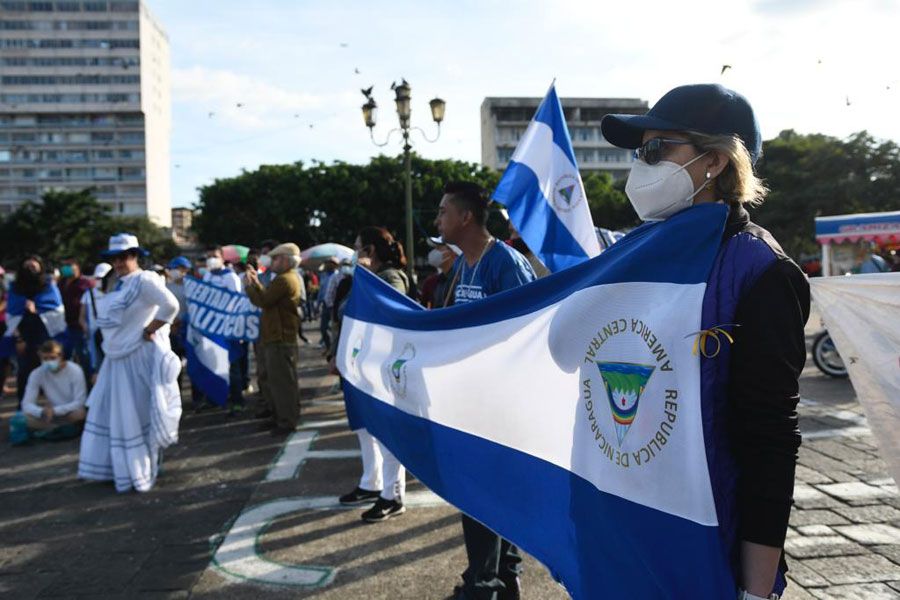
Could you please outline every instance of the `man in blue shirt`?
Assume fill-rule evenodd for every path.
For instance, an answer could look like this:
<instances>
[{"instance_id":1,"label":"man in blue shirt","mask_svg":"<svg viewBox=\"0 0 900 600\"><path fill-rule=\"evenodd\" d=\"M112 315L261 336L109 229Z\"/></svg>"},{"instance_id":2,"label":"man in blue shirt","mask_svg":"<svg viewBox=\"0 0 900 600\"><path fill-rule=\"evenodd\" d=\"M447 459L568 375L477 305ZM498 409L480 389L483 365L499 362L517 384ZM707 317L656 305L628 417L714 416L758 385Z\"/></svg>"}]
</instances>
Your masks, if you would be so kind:
<instances>
[{"instance_id":1,"label":"man in blue shirt","mask_svg":"<svg viewBox=\"0 0 900 600\"><path fill-rule=\"evenodd\" d=\"M435 224L445 242L460 247L463 253L454 264L451 279L456 304L472 302L536 280L535 273L525 257L508 245L493 238L486 228L490 199L482 188L475 183L458 182L446 184ZM516 600L520 597L518 576L521 571L521 556L515 546L467 515L462 515L463 531L469 565L463 574L464 584L455 589L457 600Z\"/></svg>"}]
</instances>

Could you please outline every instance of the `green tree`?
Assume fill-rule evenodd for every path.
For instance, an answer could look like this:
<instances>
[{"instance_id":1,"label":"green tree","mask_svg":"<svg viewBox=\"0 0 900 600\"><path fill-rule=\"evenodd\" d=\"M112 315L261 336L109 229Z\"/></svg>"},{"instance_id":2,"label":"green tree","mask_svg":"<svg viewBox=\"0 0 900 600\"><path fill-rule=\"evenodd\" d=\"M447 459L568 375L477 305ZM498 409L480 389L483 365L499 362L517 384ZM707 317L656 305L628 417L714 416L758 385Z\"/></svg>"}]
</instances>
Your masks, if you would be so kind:
<instances>
[{"instance_id":1,"label":"green tree","mask_svg":"<svg viewBox=\"0 0 900 600\"><path fill-rule=\"evenodd\" d=\"M584 186L594 224L599 227L615 230L633 228L641 223L623 190L624 181L615 183L610 174L592 172L583 177Z\"/></svg>"},{"instance_id":2,"label":"green tree","mask_svg":"<svg viewBox=\"0 0 900 600\"><path fill-rule=\"evenodd\" d=\"M253 246L267 238L296 242L302 247L332 241L348 245L352 243L358 230L367 225L385 226L402 240L405 234L404 166L402 157L389 157L381 155L361 166L342 162L281 165L265 165L254 171L245 171L235 177L218 180L200 189L199 212L192 225L202 243L241 243ZM451 160L430 160L412 155L412 191L418 255L425 250L424 237L435 233L432 225L445 182L455 180L475 181L488 189L494 189L500 174L473 163ZM492 228L501 227L495 221Z\"/></svg>"},{"instance_id":3,"label":"green tree","mask_svg":"<svg viewBox=\"0 0 900 600\"><path fill-rule=\"evenodd\" d=\"M754 221L771 231L789 254L796 257L819 252L814 236L814 217L820 216L896 210L900 203L900 149L894 142L877 140L865 131L857 133L844 140L820 134L803 135L787 129L773 139L765 142L763 156L756 168L771 191L766 201L752 212Z\"/></svg>"},{"instance_id":4,"label":"green tree","mask_svg":"<svg viewBox=\"0 0 900 600\"><path fill-rule=\"evenodd\" d=\"M0 224L0 261L10 266L26 255L37 254L52 263L57 263L65 258L74 258L84 265L91 265L99 261L99 252L107 247L109 236L119 232L128 232L136 235L143 246L151 251L152 258L160 261L177 254L177 248L166 230L157 226L144 217L123 217L110 215L107 209L94 198L90 189L80 191L55 191L46 193L40 202L28 202L20 206Z\"/></svg>"}]
</instances>

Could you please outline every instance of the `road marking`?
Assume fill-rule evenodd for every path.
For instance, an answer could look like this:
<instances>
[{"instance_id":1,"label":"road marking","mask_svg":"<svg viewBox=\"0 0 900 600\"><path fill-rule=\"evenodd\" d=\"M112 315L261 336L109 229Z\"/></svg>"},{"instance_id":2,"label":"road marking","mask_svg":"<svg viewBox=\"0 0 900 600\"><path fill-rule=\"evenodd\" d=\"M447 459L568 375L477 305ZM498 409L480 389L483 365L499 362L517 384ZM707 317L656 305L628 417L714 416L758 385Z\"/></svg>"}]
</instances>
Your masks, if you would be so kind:
<instances>
[{"instance_id":1,"label":"road marking","mask_svg":"<svg viewBox=\"0 0 900 600\"><path fill-rule=\"evenodd\" d=\"M280 481L294 478L298 470L308 455L310 446L317 435L317 431L297 431L290 436L263 481Z\"/></svg>"},{"instance_id":2,"label":"road marking","mask_svg":"<svg viewBox=\"0 0 900 600\"><path fill-rule=\"evenodd\" d=\"M306 565L291 565L268 560L259 554L259 539L277 517L300 510L321 508L333 504L333 498L295 498L278 500L252 507L243 511L235 521L219 546L212 560L212 564L221 572L239 580L282 586L320 587L330 584L337 570L329 567Z\"/></svg>"},{"instance_id":3,"label":"road marking","mask_svg":"<svg viewBox=\"0 0 900 600\"><path fill-rule=\"evenodd\" d=\"M299 429L304 430L326 428L338 426L347 426L347 419L343 419L325 420L307 422L300 425Z\"/></svg>"},{"instance_id":4,"label":"road marking","mask_svg":"<svg viewBox=\"0 0 900 600\"><path fill-rule=\"evenodd\" d=\"M808 416L815 417L826 417L847 423L847 427L834 427L826 429L809 431L801 431L803 439L808 440L841 437L857 437L871 434L866 417L861 414L847 410L828 411L827 409ZM806 398L801 398L799 406L821 408L826 406L818 401Z\"/></svg>"},{"instance_id":5,"label":"road marking","mask_svg":"<svg viewBox=\"0 0 900 600\"><path fill-rule=\"evenodd\" d=\"M233 523L213 556L211 564L225 578L238 582L251 582L268 585L315 588L328 586L333 580L338 568L316 565L293 565L269 560L260 554L260 540L274 520L284 515L303 510L360 510L360 506L342 506L336 496L284 498L245 508ZM272 464L265 478L265 482L290 480L297 477L304 462L310 459L342 459L360 457L360 450L309 450L318 434L318 430L300 430L291 435ZM429 490L416 490L406 494L404 504L409 507L448 506L445 501ZM345 423L342 419L332 423Z\"/></svg>"}]
</instances>

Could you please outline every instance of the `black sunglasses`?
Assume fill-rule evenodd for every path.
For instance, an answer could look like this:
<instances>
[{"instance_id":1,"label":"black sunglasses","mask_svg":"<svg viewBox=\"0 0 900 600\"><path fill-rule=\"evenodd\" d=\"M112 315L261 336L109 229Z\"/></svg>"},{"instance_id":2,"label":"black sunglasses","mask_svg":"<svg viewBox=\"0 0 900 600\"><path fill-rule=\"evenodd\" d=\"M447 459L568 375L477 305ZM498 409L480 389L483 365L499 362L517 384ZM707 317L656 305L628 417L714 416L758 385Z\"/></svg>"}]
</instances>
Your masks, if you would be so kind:
<instances>
[{"instance_id":1,"label":"black sunglasses","mask_svg":"<svg viewBox=\"0 0 900 600\"><path fill-rule=\"evenodd\" d=\"M649 165L657 165L663 158L664 150L666 145L693 145L692 141L666 138L654 138L649 140L634 151L634 157L644 162Z\"/></svg>"}]
</instances>

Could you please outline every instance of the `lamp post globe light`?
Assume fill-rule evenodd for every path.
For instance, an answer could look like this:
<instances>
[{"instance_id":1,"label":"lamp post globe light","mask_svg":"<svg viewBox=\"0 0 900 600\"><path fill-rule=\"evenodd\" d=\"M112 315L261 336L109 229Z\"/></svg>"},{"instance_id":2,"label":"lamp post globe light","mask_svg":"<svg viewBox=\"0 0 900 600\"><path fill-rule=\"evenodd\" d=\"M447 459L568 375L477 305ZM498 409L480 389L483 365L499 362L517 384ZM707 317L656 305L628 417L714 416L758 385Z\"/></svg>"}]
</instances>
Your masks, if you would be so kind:
<instances>
[{"instance_id":1,"label":"lamp post globe light","mask_svg":"<svg viewBox=\"0 0 900 600\"><path fill-rule=\"evenodd\" d=\"M437 133L434 138L429 138L423 129L411 126L411 85L403 78L400 84L393 83L391 87L395 94L395 104L400 126L389 131L384 142L380 143L375 139L374 130L377 120L377 104L372 95L372 87L361 90L367 101L361 107L365 124L369 131L372 142L377 146L382 147L388 144L393 133L398 132L402 135L405 170L405 198L406 236L405 251L407 259L407 271L411 285L415 281L414 272L414 235L411 178L411 155L410 132L415 129L421 134L424 140L430 143L436 142L440 136L440 125L444 118L446 102L439 98L434 98L429 103L433 120L437 126Z\"/></svg>"}]
</instances>

